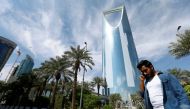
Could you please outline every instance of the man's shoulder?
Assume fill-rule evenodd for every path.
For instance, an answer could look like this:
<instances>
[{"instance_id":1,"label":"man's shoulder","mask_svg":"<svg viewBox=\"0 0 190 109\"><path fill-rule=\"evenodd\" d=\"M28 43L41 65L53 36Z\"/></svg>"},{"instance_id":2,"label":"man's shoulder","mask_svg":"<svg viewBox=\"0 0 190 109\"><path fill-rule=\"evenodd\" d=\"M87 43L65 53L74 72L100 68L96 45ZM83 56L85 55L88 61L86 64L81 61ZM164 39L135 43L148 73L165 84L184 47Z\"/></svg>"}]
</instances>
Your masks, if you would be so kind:
<instances>
[{"instance_id":1,"label":"man's shoulder","mask_svg":"<svg viewBox=\"0 0 190 109\"><path fill-rule=\"evenodd\" d=\"M168 76L168 73L164 73L160 71L156 74L159 76Z\"/></svg>"},{"instance_id":2,"label":"man's shoulder","mask_svg":"<svg viewBox=\"0 0 190 109\"><path fill-rule=\"evenodd\" d=\"M167 77L174 76L170 73L168 73L158 72L158 76L162 76Z\"/></svg>"},{"instance_id":3,"label":"man's shoulder","mask_svg":"<svg viewBox=\"0 0 190 109\"><path fill-rule=\"evenodd\" d=\"M168 81L170 77L170 74L168 73L158 72L158 75L160 79L164 82Z\"/></svg>"}]
</instances>

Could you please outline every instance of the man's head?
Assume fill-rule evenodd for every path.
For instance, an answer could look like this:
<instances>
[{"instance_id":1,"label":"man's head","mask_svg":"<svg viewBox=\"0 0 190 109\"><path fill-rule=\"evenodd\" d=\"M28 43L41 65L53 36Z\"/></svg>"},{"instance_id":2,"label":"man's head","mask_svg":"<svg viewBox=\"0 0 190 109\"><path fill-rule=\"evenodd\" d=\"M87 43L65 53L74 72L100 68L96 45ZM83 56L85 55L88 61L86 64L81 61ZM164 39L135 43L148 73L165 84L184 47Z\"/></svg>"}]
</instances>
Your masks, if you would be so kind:
<instances>
[{"instance_id":1,"label":"man's head","mask_svg":"<svg viewBox=\"0 0 190 109\"><path fill-rule=\"evenodd\" d=\"M137 67L141 72L141 73L146 79L149 78L150 78L154 77L155 73L156 73L153 66L151 62L147 60L142 60L138 63Z\"/></svg>"}]
</instances>

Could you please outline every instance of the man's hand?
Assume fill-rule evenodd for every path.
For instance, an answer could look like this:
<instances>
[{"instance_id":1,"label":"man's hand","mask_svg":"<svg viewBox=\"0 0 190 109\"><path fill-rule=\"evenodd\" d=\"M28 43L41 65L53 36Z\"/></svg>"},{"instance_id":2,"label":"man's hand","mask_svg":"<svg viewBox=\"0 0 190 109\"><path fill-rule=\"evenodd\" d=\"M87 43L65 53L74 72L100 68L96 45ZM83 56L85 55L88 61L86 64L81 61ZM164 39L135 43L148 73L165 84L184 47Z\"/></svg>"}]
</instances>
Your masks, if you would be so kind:
<instances>
[{"instance_id":1,"label":"man's hand","mask_svg":"<svg viewBox=\"0 0 190 109\"><path fill-rule=\"evenodd\" d=\"M144 81L146 78L142 75L138 78L140 78L140 89L143 93L144 91Z\"/></svg>"},{"instance_id":2,"label":"man's hand","mask_svg":"<svg viewBox=\"0 0 190 109\"><path fill-rule=\"evenodd\" d=\"M140 77L140 80L144 82L145 78L146 79L142 74Z\"/></svg>"}]
</instances>

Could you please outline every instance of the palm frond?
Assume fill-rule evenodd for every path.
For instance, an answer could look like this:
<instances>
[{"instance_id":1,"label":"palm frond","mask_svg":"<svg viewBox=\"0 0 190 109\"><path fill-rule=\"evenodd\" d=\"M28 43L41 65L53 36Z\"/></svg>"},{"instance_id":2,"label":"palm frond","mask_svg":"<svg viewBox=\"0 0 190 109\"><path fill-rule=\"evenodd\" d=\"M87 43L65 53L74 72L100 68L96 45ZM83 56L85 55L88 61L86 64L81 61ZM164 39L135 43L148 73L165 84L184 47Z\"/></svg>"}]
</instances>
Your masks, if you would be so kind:
<instances>
[{"instance_id":1,"label":"palm frond","mask_svg":"<svg viewBox=\"0 0 190 109\"><path fill-rule=\"evenodd\" d=\"M186 30L185 33L181 34L177 34L176 36L178 37L177 42L174 42L170 43L169 50L170 48L169 52L177 58L177 59L188 55L190 54L190 30Z\"/></svg>"}]
</instances>

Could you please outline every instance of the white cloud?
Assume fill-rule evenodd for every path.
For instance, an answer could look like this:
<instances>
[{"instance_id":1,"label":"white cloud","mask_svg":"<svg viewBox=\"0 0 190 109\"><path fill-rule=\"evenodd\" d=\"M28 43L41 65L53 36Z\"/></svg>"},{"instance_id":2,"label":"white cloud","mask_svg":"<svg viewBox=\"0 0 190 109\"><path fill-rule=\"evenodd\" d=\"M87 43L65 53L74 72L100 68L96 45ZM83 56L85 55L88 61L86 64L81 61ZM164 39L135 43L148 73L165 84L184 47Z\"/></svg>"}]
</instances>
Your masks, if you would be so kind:
<instances>
[{"instance_id":1,"label":"white cloud","mask_svg":"<svg viewBox=\"0 0 190 109\"><path fill-rule=\"evenodd\" d=\"M13 36L13 40L14 40L31 51L35 56L37 58L42 57L45 59L58 55L62 55L63 51L68 50L69 45L76 46L72 44L84 46L84 42L88 42L88 50L92 52L92 56L95 63L94 70L87 73L87 80L91 80L92 76L101 75L102 67L102 12L115 6L122 3L124 1L117 2L119 1L110 0L102 2L101 0L96 4L85 1L67 0L63 1L64 4L60 3L56 1L46 1L44 2L40 1L36 10L32 10L27 12L23 9L17 9L17 7L13 5L6 0L2 0L0 6L0 25ZM189 14L187 14L189 8L185 8L183 12L177 10L172 8L172 3L168 1L148 1L150 2L144 1L136 2L131 1L130 7L126 2L129 20L134 38L139 58L140 57L157 60L164 56L168 53L168 47L169 43L176 40L176 29L178 25L185 25L190 24L189 18L190 18ZM68 30L67 33L63 31ZM79 76L79 80L82 78ZM7 12L10 13L3 14Z\"/></svg>"},{"instance_id":2,"label":"white cloud","mask_svg":"<svg viewBox=\"0 0 190 109\"><path fill-rule=\"evenodd\" d=\"M0 12L0 17L2 13L3 14L9 10L11 9L11 4L8 4L10 3L6 0L1 0L0 7L1 7Z\"/></svg>"},{"instance_id":3,"label":"white cloud","mask_svg":"<svg viewBox=\"0 0 190 109\"><path fill-rule=\"evenodd\" d=\"M36 12L30 12L30 14L25 14L24 10L12 10L10 11L10 15L2 15L0 21L1 25L9 31L15 38L19 44L17 45L21 45L25 47L30 50L36 57L37 55L46 57L46 58L51 56L52 57L57 55L61 55L65 49L66 48L62 42L61 31L63 23L62 22L60 16L56 14L55 10L53 8L55 7L50 5L49 9L47 10L41 9ZM17 20L17 18L19 19L21 20ZM12 18L15 17L15 19Z\"/></svg>"},{"instance_id":4,"label":"white cloud","mask_svg":"<svg viewBox=\"0 0 190 109\"><path fill-rule=\"evenodd\" d=\"M102 29L102 12L106 9L112 5L113 1L104 6L103 9L99 8L94 8L92 9L96 11L95 12L89 13L91 8L88 9L90 10L86 10L87 4L85 2L75 3L68 9L71 17L70 22L72 30L73 38L76 44L78 45L78 44L85 47L84 42L87 42L87 48L90 52L91 51L93 59L94 59L95 66L93 67L93 71L91 71L89 70L86 75L86 79L87 81L91 81L93 77L98 75L101 76L102 76L102 52ZM79 80L82 80L82 73L79 73ZM92 3L91 5L93 6L87 6L90 7L94 7ZM93 16L90 16L91 15Z\"/></svg>"},{"instance_id":5,"label":"white cloud","mask_svg":"<svg viewBox=\"0 0 190 109\"><path fill-rule=\"evenodd\" d=\"M139 2L134 8L132 7L128 9L129 14L129 21L131 25L134 38L139 58L145 58L153 60L158 60L168 54L168 47L170 43L176 40L176 35L177 31L176 30L179 25L187 25L189 21L190 16L189 15L182 12L181 14L180 10L177 10L180 8L173 8L172 5L174 5L173 2L165 1L151 1L149 2L143 3L145 2Z\"/></svg>"}]
</instances>

